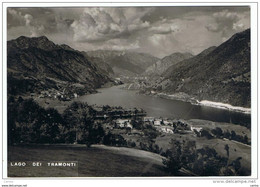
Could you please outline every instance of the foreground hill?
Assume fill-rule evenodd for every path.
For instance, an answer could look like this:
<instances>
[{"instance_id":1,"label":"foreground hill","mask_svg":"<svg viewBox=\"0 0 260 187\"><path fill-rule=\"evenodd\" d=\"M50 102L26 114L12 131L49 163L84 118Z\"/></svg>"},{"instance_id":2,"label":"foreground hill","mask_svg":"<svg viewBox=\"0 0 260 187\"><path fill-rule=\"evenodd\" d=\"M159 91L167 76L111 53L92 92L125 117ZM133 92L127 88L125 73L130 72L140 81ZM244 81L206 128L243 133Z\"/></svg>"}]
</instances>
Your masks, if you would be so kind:
<instances>
[{"instance_id":1,"label":"foreground hill","mask_svg":"<svg viewBox=\"0 0 260 187\"><path fill-rule=\"evenodd\" d=\"M228 40L216 48L213 47L206 50L194 57L183 61L170 67L164 74L164 79L152 87L156 92L164 92L168 94L173 94L183 92L199 100L207 100L226 103L236 106L250 107L251 103L250 102L251 98L250 93L251 89L250 62L250 29L249 29L234 35Z\"/></svg>"},{"instance_id":2,"label":"foreground hill","mask_svg":"<svg viewBox=\"0 0 260 187\"><path fill-rule=\"evenodd\" d=\"M160 75L164 72L171 66L177 64L179 62L189 58L193 57L193 55L189 53L179 53L177 52L165 57L162 59L158 61L151 66L146 69L145 74L145 75L149 75L153 76L156 75Z\"/></svg>"},{"instance_id":3,"label":"foreground hill","mask_svg":"<svg viewBox=\"0 0 260 187\"><path fill-rule=\"evenodd\" d=\"M98 59L110 65L112 68L116 76L121 75L129 75L127 76L137 75L143 73L146 69L157 61L159 60L159 59L151 55L143 53L132 52L124 51L101 50L100 50L96 50L98 51L89 51L85 53L90 57Z\"/></svg>"},{"instance_id":4,"label":"foreground hill","mask_svg":"<svg viewBox=\"0 0 260 187\"><path fill-rule=\"evenodd\" d=\"M53 88L57 89L61 86L68 83L73 84L77 83L80 87L84 87L86 91L92 91L104 84L110 81L107 75L104 75L101 70L92 63L80 52L73 49L66 45L57 45L50 41L45 36L32 38L22 36L14 40L8 41L7 46L7 57L8 79L8 85L9 93L14 94L18 92L34 92L37 90Z\"/></svg>"},{"instance_id":5,"label":"foreground hill","mask_svg":"<svg viewBox=\"0 0 260 187\"><path fill-rule=\"evenodd\" d=\"M26 168L20 167L8 167L8 177L131 177L154 176L169 176L164 170L164 166L161 161L163 157L157 154L141 150L121 147L111 147L99 145L95 145L87 149L85 145L39 145L35 146L31 145L32 146L10 146L8 150L8 161L23 160L29 162L37 160L43 161L43 166L41 167L33 167L27 166ZM53 162L54 156L56 160L61 161L65 160L70 161L76 161L79 165L76 167L50 167L44 166L48 162Z\"/></svg>"}]
</instances>

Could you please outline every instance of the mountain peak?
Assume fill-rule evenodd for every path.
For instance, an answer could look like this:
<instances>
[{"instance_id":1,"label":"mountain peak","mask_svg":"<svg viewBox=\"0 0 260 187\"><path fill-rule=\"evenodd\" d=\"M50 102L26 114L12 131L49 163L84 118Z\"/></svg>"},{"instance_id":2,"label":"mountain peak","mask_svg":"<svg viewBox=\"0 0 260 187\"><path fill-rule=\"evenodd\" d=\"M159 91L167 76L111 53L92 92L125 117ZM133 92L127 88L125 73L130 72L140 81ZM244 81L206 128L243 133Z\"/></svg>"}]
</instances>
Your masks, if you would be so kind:
<instances>
[{"instance_id":1,"label":"mountain peak","mask_svg":"<svg viewBox=\"0 0 260 187\"><path fill-rule=\"evenodd\" d=\"M51 50L59 48L59 46L55 44L51 41L45 36L35 37L31 37L21 36L16 39L9 41L8 42L8 47L18 48L20 49L35 48L39 48L45 50Z\"/></svg>"},{"instance_id":2,"label":"mountain peak","mask_svg":"<svg viewBox=\"0 0 260 187\"><path fill-rule=\"evenodd\" d=\"M49 40L46 36L33 37L21 36L16 39L12 40L12 41L16 40L17 41L21 41L28 40L26 41L31 40L46 41L50 41Z\"/></svg>"},{"instance_id":3,"label":"mountain peak","mask_svg":"<svg viewBox=\"0 0 260 187\"><path fill-rule=\"evenodd\" d=\"M228 40L230 41L234 41L232 40L239 39L240 40L242 38L250 37L250 28L247 29L241 32L235 34Z\"/></svg>"},{"instance_id":4,"label":"mountain peak","mask_svg":"<svg viewBox=\"0 0 260 187\"><path fill-rule=\"evenodd\" d=\"M49 39L45 36L41 36L37 37L32 37L32 39L36 39L42 41L49 41Z\"/></svg>"}]
</instances>

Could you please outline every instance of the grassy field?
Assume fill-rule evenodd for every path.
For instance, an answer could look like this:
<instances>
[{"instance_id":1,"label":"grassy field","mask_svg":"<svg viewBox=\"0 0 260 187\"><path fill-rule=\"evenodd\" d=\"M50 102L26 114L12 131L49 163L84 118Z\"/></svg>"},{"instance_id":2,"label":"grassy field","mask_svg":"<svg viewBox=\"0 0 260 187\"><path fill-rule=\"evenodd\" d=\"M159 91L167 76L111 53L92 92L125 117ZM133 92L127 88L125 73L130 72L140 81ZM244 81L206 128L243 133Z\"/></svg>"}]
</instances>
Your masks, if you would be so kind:
<instances>
[{"instance_id":1,"label":"grassy field","mask_svg":"<svg viewBox=\"0 0 260 187\"><path fill-rule=\"evenodd\" d=\"M73 145L33 145L28 146L9 146L8 151L8 161L49 161L78 161L78 168L69 167L65 168L61 167L13 167L8 164L8 176L11 177L122 177L155 176L166 176L162 162L162 157L156 154L136 149L112 147L97 145L87 149L85 146Z\"/></svg>"}]
</instances>

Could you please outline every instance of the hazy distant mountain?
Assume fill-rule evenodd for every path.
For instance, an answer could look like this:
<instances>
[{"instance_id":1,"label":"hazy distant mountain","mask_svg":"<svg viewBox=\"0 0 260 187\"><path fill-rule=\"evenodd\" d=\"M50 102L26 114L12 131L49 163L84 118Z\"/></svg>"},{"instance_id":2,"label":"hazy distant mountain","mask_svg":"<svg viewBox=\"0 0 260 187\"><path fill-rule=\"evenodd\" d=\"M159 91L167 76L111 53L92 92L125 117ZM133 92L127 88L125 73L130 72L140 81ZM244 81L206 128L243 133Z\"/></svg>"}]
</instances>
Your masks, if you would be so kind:
<instances>
[{"instance_id":1,"label":"hazy distant mountain","mask_svg":"<svg viewBox=\"0 0 260 187\"><path fill-rule=\"evenodd\" d=\"M108 76L112 77L114 76L114 72L111 66L100 58L99 57L89 56L86 52L82 52L89 61L90 61L102 71L102 73Z\"/></svg>"},{"instance_id":2,"label":"hazy distant mountain","mask_svg":"<svg viewBox=\"0 0 260 187\"><path fill-rule=\"evenodd\" d=\"M59 81L65 81L71 83L79 83L91 90L99 87L110 80L107 75L104 75L100 69L93 64L80 52L66 45L57 45L50 41L45 36L32 38L22 36L14 40L8 41L7 46L7 62L9 87L15 89L15 83L23 82L24 86L32 87L51 86L55 87Z\"/></svg>"},{"instance_id":3,"label":"hazy distant mountain","mask_svg":"<svg viewBox=\"0 0 260 187\"><path fill-rule=\"evenodd\" d=\"M218 102L229 103L236 106L250 107L250 100L251 98L250 93L251 89L250 64L250 29L249 29L234 35L228 40L216 48L209 48L193 58L188 59L170 67L165 73L165 78L160 83L156 85L156 90L161 92L172 93L184 92L197 99L202 100L209 100Z\"/></svg>"},{"instance_id":4,"label":"hazy distant mountain","mask_svg":"<svg viewBox=\"0 0 260 187\"><path fill-rule=\"evenodd\" d=\"M189 58L193 57L193 55L189 53L179 53L177 52L165 57L162 59L154 63L154 64L147 68L144 74L146 75L150 75L152 76L156 75L160 75L164 72L172 65L174 65L181 61L182 61Z\"/></svg>"},{"instance_id":5,"label":"hazy distant mountain","mask_svg":"<svg viewBox=\"0 0 260 187\"><path fill-rule=\"evenodd\" d=\"M98 51L88 51L87 54L88 56L98 58L100 59L111 66L116 76L119 75L129 75L127 76L137 75L143 73L148 67L154 63L159 60L159 59L151 55L143 53L132 52L124 51L101 50L100 50L96 50Z\"/></svg>"}]
</instances>

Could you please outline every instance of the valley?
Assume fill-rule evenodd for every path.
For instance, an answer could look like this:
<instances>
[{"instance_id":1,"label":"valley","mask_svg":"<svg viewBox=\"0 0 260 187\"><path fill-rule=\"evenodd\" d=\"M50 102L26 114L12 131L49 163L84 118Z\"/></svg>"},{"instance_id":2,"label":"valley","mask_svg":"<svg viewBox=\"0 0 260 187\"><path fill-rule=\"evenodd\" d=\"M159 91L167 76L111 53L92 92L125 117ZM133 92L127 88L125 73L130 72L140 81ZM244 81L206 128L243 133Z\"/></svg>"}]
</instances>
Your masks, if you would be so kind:
<instances>
[{"instance_id":1,"label":"valley","mask_svg":"<svg viewBox=\"0 0 260 187\"><path fill-rule=\"evenodd\" d=\"M10 146L10 162L19 159L25 159L24 155L16 151L27 152L31 155L28 161L34 160L33 152L39 154L41 159L50 159L49 154L41 153L45 149L51 156L55 154L52 149L57 149L56 144L66 146L57 148L61 154L65 154L64 160L73 158L82 163L79 176L188 176L192 175L205 176L235 175L248 176L251 172L251 97L250 88L251 84L250 75L250 29L236 34L219 46L209 48L196 55L188 53L174 53L161 59L148 54L126 51L101 50L84 52L76 50L66 45L55 44L46 37L39 37L31 38L22 36L14 40L8 41L7 65L8 95L8 142ZM96 161L101 165L109 161L101 154L107 154L111 156L111 173L107 175L94 165ZM125 170L118 171L118 159L127 163ZM20 171L9 168L9 176L17 176ZM129 150L132 154L120 158L121 153ZM151 167L146 160L153 151ZM203 167L215 167L211 172L206 173ZM148 167L145 173L141 172L141 166ZM86 161L92 168L83 167ZM33 143L44 149L32 147ZM172 158L177 166L172 168ZM74 150L79 156L71 155ZM140 150L151 152L142 154ZM29 171L25 176L33 176ZM137 172L127 172L126 168L131 171L137 170ZM85 145L86 151L80 146ZM68 171L69 176L74 172ZM44 144L50 145L47 149ZM145 156L137 156L139 153Z\"/></svg>"}]
</instances>

